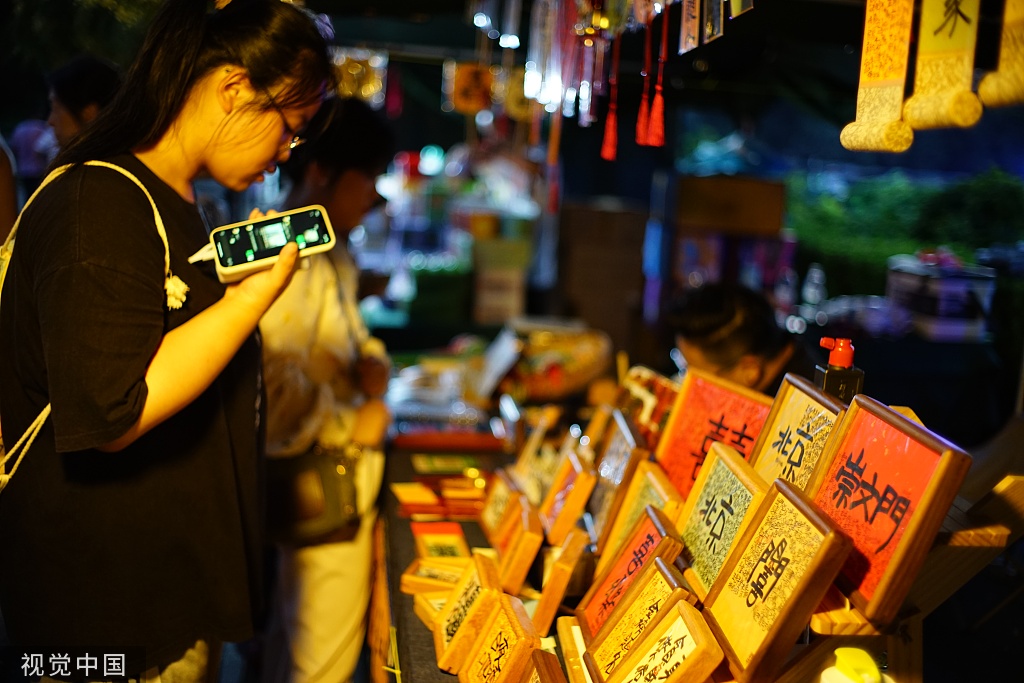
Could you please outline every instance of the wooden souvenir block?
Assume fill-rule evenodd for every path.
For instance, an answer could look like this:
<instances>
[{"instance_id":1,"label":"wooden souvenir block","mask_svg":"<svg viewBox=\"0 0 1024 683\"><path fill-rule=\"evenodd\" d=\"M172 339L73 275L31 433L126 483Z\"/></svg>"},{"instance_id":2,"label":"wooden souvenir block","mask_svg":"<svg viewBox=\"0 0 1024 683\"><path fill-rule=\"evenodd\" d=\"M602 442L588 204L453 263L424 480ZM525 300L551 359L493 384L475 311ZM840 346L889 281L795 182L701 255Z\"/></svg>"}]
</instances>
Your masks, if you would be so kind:
<instances>
[{"instance_id":1,"label":"wooden souvenir block","mask_svg":"<svg viewBox=\"0 0 1024 683\"><path fill-rule=\"evenodd\" d=\"M568 449L545 497L540 506L539 513L548 543L555 545L561 544L570 531L576 526L584 511L588 500L596 483L596 474L592 465L579 457L575 450Z\"/></svg>"},{"instance_id":2,"label":"wooden souvenir block","mask_svg":"<svg viewBox=\"0 0 1024 683\"><path fill-rule=\"evenodd\" d=\"M655 452L655 457L685 501L689 494L712 443L717 441L732 446L747 459L767 417L772 404L770 397L730 381L690 368L685 375L675 402Z\"/></svg>"},{"instance_id":3,"label":"wooden souvenir block","mask_svg":"<svg viewBox=\"0 0 1024 683\"><path fill-rule=\"evenodd\" d=\"M501 591L500 580L497 567L493 559L483 554L474 553L458 580L449 593L448 601L440 610L434 622L433 638L438 668L449 673L457 673L465 661L481 629L496 607L496 601Z\"/></svg>"},{"instance_id":4,"label":"wooden souvenir block","mask_svg":"<svg viewBox=\"0 0 1024 683\"><path fill-rule=\"evenodd\" d=\"M527 503L521 510L519 524L511 529L507 542L499 552L499 571L501 586L508 593L512 595L518 594L543 543L544 537L543 529L537 509Z\"/></svg>"},{"instance_id":5,"label":"wooden souvenir block","mask_svg":"<svg viewBox=\"0 0 1024 683\"><path fill-rule=\"evenodd\" d=\"M537 648L531 655L526 671L519 683L567 683L566 676L556 654Z\"/></svg>"},{"instance_id":6,"label":"wooden souvenir block","mask_svg":"<svg viewBox=\"0 0 1024 683\"><path fill-rule=\"evenodd\" d=\"M841 421L846 409L845 404L826 393L804 378L793 374L786 374L765 422L748 460L766 483L780 478L792 483L806 493L817 468L831 465L822 459L826 442L834 427Z\"/></svg>"},{"instance_id":7,"label":"wooden souvenir block","mask_svg":"<svg viewBox=\"0 0 1024 683\"><path fill-rule=\"evenodd\" d=\"M671 563L666 562L661 558L657 558L646 564L613 611L612 615L587 646L583 659L595 682L605 682L621 664L646 629L655 623L680 601L685 601L686 591L682 584L682 577Z\"/></svg>"},{"instance_id":8,"label":"wooden souvenir block","mask_svg":"<svg viewBox=\"0 0 1024 683\"><path fill-rule=\"evenodd\" d=\"M483 508L480 513L477 521L489 544L493 546L510 501L519 491L504 468L498 468L493 474L489 481L487 494Z\"/></svg>"},{"instance_id":9,"label":"wooden souvenir block","mask_svg":"<svg viewBox=\"0 0 1024 683\"><path fill-rule=\"evenodd\" d=\"M417 558L407 567L400 578L400 590L404 593L412 595L425 592L450 591L458 580L469 559L465 558Z\"/></svg>"},{"instance_id":10,"label":"wooden souvenir block","mask_svg":"<svg viewBox=\"0 0 1024 683\"><path fill-rule=\"evenodd\" d=\"M769 487L736 450L717 441L711 447L678 520L677 524L684 546L681 556L687 565L684 576L689 587L701 600L705 598L731 551Z\"/></svg>"},{"instance_id":11,"label":"wooden souvenir block","mask_svg":"<svg viewBox=\"0 0 1024 683\"><path fill-rule=\"evenodd\" d=\"M499 555L503 554L511 538L517 529L521 528L524 511L533 508L526 495L518 491L513 494L506 507L501 521L497 530L489 540L491 546Z\"/></svg>"},{"instance_id":12,"label":"wooden souvenir block","mask_svg":"<svg viewBox=\"0 0 1024 683\"><path fill-rule=\"evenodd\" d=\"M526 494L532 505L539 506L549 487L559 461L559 453L545 442L551 434L561 415L561 408L554 405L547 405L542 407L536 422L515 462L507 471L519 490Z\"/></svg>"},{"instance_id":13,"label":"wooden souvenir block","mask_svg":"<svg viewBox=\"0 0 1024 683\"><path fill-rule=\"evenodd\" d=\"M597 455L596 465L598 480L587 504L587 511L591 516L596 549L598 554L602 553L616 515L624 498L629 482L633 475L638 463L648 457L646 449L639 447L634 427L620 411L614 410L602 440L601 448Z\"/></svg>"},{"instance_id":14,"label":"wooden souvenir block","mask_svg":"<svg viewBox=\"0 0 1024 683\"><path fill-rule=\"evenodd\" d=\"M450 591L434 591L430 592L413 594L413 604L414 612L425 626L432 631L438 615L445 605L449 597Z\"/></svg>"},{"instance_id":15,"label":"wooden souvenir block","mask_svg":"<svg viewBox=\"0 0 1024 683\"><path fill-rule=\"evenodd\" d=\"M682 550L682 544L670 519L658 509L648 506L643 515L637 522L613 562L601 573L597 575L591 587L580 601L575 611L585 642L589 645L611 615L615 608L623 598L630 585L653 559L658 558L669 564L673 563Z\"/></svg>"},{"instance_id":16,"label":"wooden souvenir block","mask_svg":"<svg viewBox=\"0 0 1024 683\"><path fill-rule=\"evenodd\" d=\"M739 683L772 681L850 552L850 541L803 493L784 480L777 479L767 492L704 602L704 616L726 654L730 670Z\"/></svg>"},{"instance_id":17,"label":"wooden souvenir block","mask_svg":"<svg viewBox=\"0 0 1024 683\"><path fill-rule=\"evenodd\" d=\"M678 517L683 501L660 465L653 461L645 460L638 463L633 476L630 480L618 512L610 529L605 547L598 561L596 572L600 573L613 561L626 537L649 505L663 511L667 518L674 520Z\"/></svg>"},{"instance_id":18,"label":"wooden souvenir block","mask_svg":"<svg viewBox=\"0 0 1024 683\"><path fill-rule=\"evenodd\" d=\"M608 424L614 410L613 406L606 404L601 404L595 408L580 438L585 440L595 454L601 448L601 439L606 432Z\"/></svg>"},{"instance_id":19,"label":"wooden souvenir block","mask_svg":"<svg viewBox=\"0 0 1024 683\"><path fill-rule=\"evenodd\" d=\"M971 462L969 455L949 442L879 402L857 394L822 455L832 464L820 470L811 486L814 501L836 525L853 539L853 549L836 582L865 617L877 626L887 625L895 618L912 585L966 475Z\"/></svg>"},{"instance_id":20,"label":"wooden souvenir block","mask_svg":"<svg viewBox=\"0 0 1024 683\"><path fill-rule=\"evenodd\" d=\"M538 634L542 637L547 636L564 597L566 589L589 542L588 534L583 529L574 529L569 532L561 546L552 549L551 555L547 560L550 564L545 568L540 595L532 615L532 620Z\"/></svg>"},{"instance_id":21,"label":"wooden souvenir block","mask_svg":"<svg viewBox=\"0 0 1024 683\"><path fill-rule=\"evenodd\" d=\"M607 679L607 683L644 683L651 680L660 683L706 682L722 661L724 654L714 635L697 608L685 601L680 600L654 624L646 629L639 643L630 650L621 664Z\"/></svg>"},{"instance_id":22,"label":"wooden souvenir block","mask_svg":"<svg viewBox=\"0 0 1024 683\"><path fill-rule=\"evenodd\" d=\"M573 616L564 616L558 618L556 622L556 630L568 683L593 683L582 657L586 647L577 618Z\"/></svg>"},{"instance_id":23,"label":"wooden souvenir block","mask_svg":"<svg viewBox=\"0 0 1024 683\"><path fill-rule=\"evenodd\" d=\"M412 531L418 556L422 558L469 558L470 552L461 525L456 522L411 522L410 527Z\"/></svg>"},{"instance_id":24,"label":"wooden souvenir block","mask_svg":"<svg viewBox=\"0 0 1024 683\"><path fill-rule=\"evenodd\" d=\"M458 677L460 683L518 683L529 666L532 652L540 647L540 641L520 600L507 594L501 594L496 601L496 607L482 627L465 663L459 670Z\"/></svg>"}]
</instances>

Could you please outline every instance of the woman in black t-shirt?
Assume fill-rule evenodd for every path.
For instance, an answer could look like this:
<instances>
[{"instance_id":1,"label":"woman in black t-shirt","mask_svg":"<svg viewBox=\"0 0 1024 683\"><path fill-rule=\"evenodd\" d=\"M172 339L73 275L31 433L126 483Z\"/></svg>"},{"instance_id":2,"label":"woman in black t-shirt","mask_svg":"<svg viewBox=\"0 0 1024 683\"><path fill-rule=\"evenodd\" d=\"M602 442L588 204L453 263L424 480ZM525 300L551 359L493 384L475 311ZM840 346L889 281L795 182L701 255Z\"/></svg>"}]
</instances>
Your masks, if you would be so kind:
<instances>
[{"instance_id":1,"label":"woman in black t-shirt","mask_svg":"<svg viewBox=\"0 0 1024 683\"><path fill-rule=\"evenodd\" d=\"M207 174L230 190L243 190L287 157L333 82L324 22L293 5L275 0L234 0L209 13L206 0L167 0L159 11L116 99L54 162L71 168L44 187L24 212L0 305L0 417L8 443L13 443L48 402L53 412L0 498L0 606L15 653L41 655L37 672L59 680L110 678L97 670L52 669L47 657L59 653L124 656L128 673L148 670L150 677L171 667L180 681L203 681L211 646L250 637L261 594L260 476L262 391L257 321L290 281L298 257L289 244L276 266L225 288L205 264L190 264L187 259L208 241L191 182ZM91 160L109 161L132 173L143 188L113 169L82 165ZM166 266L187 292L165 290ZM162 218L166 247L158 228L149 196Z\"/></svg>"}]
</instances>

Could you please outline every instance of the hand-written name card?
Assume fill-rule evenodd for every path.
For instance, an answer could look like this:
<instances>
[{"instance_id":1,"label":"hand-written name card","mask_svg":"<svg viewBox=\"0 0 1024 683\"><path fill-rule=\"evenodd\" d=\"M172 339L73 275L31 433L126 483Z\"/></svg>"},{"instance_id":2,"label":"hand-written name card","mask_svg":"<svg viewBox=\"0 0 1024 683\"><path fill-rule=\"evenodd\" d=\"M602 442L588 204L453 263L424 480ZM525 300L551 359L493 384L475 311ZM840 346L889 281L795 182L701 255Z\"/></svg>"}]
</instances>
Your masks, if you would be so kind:
<instances>
[{"instance_id":1,"label":"hand-written name card","mask_svg":"<svg viewBox=\"0 0 1024 683\"><path fill-rule=\"evenodd\" d=\"M712 443L717 441L732 446L747 459L770 410L772 399L765 395L724 379L690 368L687 372L654 457L665 470L669 478L685 500L691 489Z\"/></svg>"},{"instance_id":2,"label":"hand-written name card","mask_svg":"<svg viewBox=\"0 0 1024 683\"><path fill-rule=\"evenodd\" d=\"M683 573L689 585L701 600L705 598L731 551L768 487L736 450L721 443L714 443L681 513L678 524L684 545L682 556L689 568Z\"/></svg>"},{"instance_id":3,"label":"hand-written name card","mask_svg":"<svg viewBox=\"0 0 1024 683\"><path fill-rule=\"evenodd\" d=\"M596 472L591 464L592 456L581 458L574 449L567 449L560 467L544 500L541 504L539 512L548 543L555 545L562 543L566 536L576 525L584 511L588 500L596 483ZM583 450L587 450L587 446L579 446Z\"/></svg>"},{"instance_id":4,"label":"hand-written name card","mask_svg":"<svg viewBox=\"0 0 1024 683\"><path fill-rule=\"evenodd\" d=\"M640 461L630 481L624 497L608 535L607 542L601 554L595 571L599 574L610 565L619 554L620 547L637 522L644 514L647 506L652 506L664 512L668 518L673 520L677 517L683 501L662 468L654 461Z\"/></svg>"},{"instance_id":5,"label":"hand-written name card","mask_svg":"<svg viewBox=\"0 0 1024 683\"><path fill-rule=\"evenodd\" d=\"M612 563L595 580L576 608L576 612L585 640L589 643L609 618L631 584L654 558L659 557L670 564L679 556L682 546L671 520L659 510L649 506L634 527Z\"/></svg>"},{"instance_id":6,"label":"hand-written name card","mask_svg":"<svg viewBox=\"0 0 1024 683\"><path fill-rule=\"evenodd\" d=\"M520 600L514 597L503 593L497 600L497 607L486 624L482 627L465 663L460 669L458 675L460 683L519 683L529 664L532 652L540 647L540 641Z\"/></svg>"},{"instance_id":7,"label":"hand-written name card","mask_svg":"<svg viewBox=\"0 0 1024 683\"><path fill-rule=\"evenodd\" d=\"M544 537L543 528L537 510L527 502L522 508L518 523L513 526L506 543L500 551L499 573L502 589L513 595L518 594L543 543Z\"/></svg>"},{"instance_id":8,"label":"hand-written name card","mask_svg":"<svg viewBox=\"0 0 1024 683\"><path fill-rule=\"evenodd\" d=\"M626 593L623 600L614 610L613 617L609 619L587 647L583 658L595 681L605 681L623 661L626 655L639 640L641 635L648 626L657 622L659 618L678 602L685 599L686 592L682 585L682 578L674 567L660 558L655 558L653 562L647 564Z\"/></svg>"},{"instance_id":9,"label":"hand-written name card","mask_svg":"<svg viewBox=\"0 0 1024 683\"><path fill-rule=\"evenodd\" d=\"M822 462L821 458L827 438L845 413L845 405L797 375L787 374L773 403L764 426L753 448L750 461L757 472L768 483L779 477L790 482L806 492L817 467L827 467L830 463Z\"/></svg>"},{"instance_id":10,"label":"hand-written name card","mask_svg":"<svg viewBox=\"0 0 1024 683\"><path fill-rule=\"evenodd\" d=\"M515 462L508 471L510 476L520 490L526 494L532 505L536 506L541 503L552 478L559 459L559 452L546 443L561 414L561 408L553 405L547 405L542 407L536 423Z\"/></svg>"},{"instance_id":11,"label":"hand-written name card","mask_svg":"<svg viewBox=\"0 0 1024 683\"><path fill-rule=\"evenodd\" d=\"M612 524L625 495L628 484L639 462L647 458L649 452L639 446L634 427L620 411L614 410L602 440L602 446L597 458L596 467L598 480L587 504L587 510L592 516L597 552L602 554Z\"/></svg>"},{"instance_id":12,"label":"hand-written name card","mask_svg":"<svg viewBox=\"0 0 1024 683\"><path fill-rule=\"evenodd\" d=\"M508 474L503 468L499 468L489 480L487 494L484 506L478 518L478 523L489 542L493 547L499 529L510 501L518 490Z\"/></svg>"},{"instance_id":13,"label":"hand-written name card","mask_svg":"<svg viewBox=\"0 0 1024 683\"><path fill-rule=\"evenodd\" d=\"M965 452L877 401L860 394L854 398L825 455L832 463L812 484L815 502L853 541L854 549L836 582L866 617L877 624L887 625L898 612L970 466L971 459Z\"/></svg>"},{"instance_id":14,"label":"hand-written name card","mask_svg":"<svg viewBox=\"0 0 1024 683\"><path fill-rule=\"evenodd\" d=\"M790 652L800 633L838 572L850 549L850 542L802 493L783 480L775 480L705 600L704 614L729 660L730 669L740 683L772 680Z\"/></svg>"},{"instance_id":15,"label":"hand-written name card","mask_svg":"<svg viewBox=\"0 0 1024 683\"><path fill-rule=\"evenodd\" d=\"M697 608L680 599L656 624L647 628L638 644L630 650L623 662L608 679L606 683L646 683L650 681L661 683L681 683L685 681L707 681L724 658L724 653Z\"/></svg>"},{"instance_id":16,"label":"hand-written name card","mask_svg":"<svg viewBox=\"0 0 1024 683\"><path fill-rule=\"evenodd\" d=\"M499 575L494 560L483 554L475 553L449 594L448 600L436 616L433 633L438 668L449 673L457 673L465 661L471 647L484 623L496 606L495 602L501 591Z\"/></svg>"}]
</instances>

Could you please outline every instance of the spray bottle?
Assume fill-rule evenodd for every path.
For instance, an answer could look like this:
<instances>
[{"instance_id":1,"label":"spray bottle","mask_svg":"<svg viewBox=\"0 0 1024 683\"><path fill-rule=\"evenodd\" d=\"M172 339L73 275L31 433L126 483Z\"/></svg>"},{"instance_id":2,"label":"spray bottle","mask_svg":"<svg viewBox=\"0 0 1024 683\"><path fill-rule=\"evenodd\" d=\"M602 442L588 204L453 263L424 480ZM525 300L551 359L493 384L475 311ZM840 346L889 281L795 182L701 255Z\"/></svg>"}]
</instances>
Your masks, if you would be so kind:
<instances>
[{"instance_id":1,"label":"spray bottle","mask_svg":"<svg viewBox=\"0 0 1024 683\"><path fill-rule=\"evenodd\" d=\"M853 396L862 392L864 372L853 365L854 349L851 339L823 337L820 341L820 346L830 350L827 368L816 364L815 373L815 380L817 385L827 393L848 404L852 401Z\"/></svg>"}]
</instances>

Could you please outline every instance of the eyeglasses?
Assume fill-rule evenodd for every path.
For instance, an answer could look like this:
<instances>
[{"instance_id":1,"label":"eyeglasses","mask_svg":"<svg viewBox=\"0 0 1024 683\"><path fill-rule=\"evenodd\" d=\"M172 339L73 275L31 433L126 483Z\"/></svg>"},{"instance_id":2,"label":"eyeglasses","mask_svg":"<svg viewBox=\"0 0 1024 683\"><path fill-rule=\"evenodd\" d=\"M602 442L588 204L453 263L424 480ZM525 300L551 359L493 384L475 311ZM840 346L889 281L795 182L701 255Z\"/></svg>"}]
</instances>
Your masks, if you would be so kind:
<instances>
[{"instance_id":1,"label":"eyeglasses","mask_svg":"<svg viewBox=\"0 0 1024 683\"><path fill-rule=\"evenodd\" d=\"M282 109L277 104L271 96L270 99L270 104L279 115L289 139L287 145L289 150L293 150L307 141L304 137L298 135L296 131L292 129Z\"/></svg>"}]
</instances>

